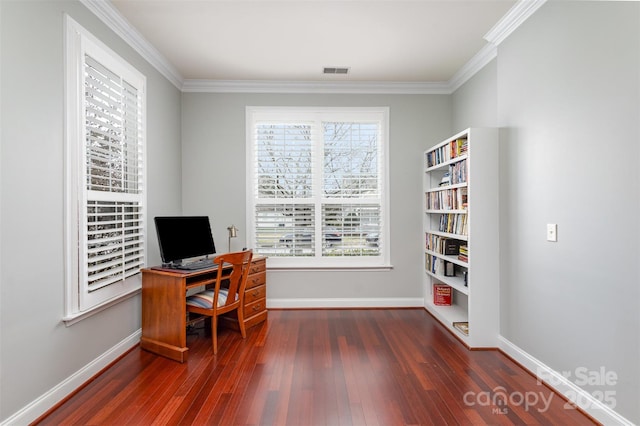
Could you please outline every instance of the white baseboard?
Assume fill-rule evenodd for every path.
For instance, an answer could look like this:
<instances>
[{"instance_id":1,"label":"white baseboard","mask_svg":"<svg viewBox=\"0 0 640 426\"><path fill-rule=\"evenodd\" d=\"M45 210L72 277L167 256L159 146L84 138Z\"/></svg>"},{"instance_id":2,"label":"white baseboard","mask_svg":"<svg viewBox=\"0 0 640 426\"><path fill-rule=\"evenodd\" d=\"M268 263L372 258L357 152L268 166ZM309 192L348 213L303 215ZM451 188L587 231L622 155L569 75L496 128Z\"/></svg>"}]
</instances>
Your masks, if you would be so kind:
<instances>
[{"instance_id":1,"label":"white baseboard","mask_svg":"<svg viewBox=\"0 0 640 426\"><path fill-rule=\"evenodd\" d=\"M284 299L275 299L269 298L267 301L267 308L276 309L316 308L396 308L419 307L424 307L424 302L423 298L306 298Z\"/></svg>"},{"instance_id":2,"label":"white baseboard","mask_svg":"<svg viewBox=\"0 0 640 426\"><path fill-rule=\"evenodd\" d=\"M8 425L28 425L46 412L93 377L123 354L139 343L141 335L141 328L117 344L53 388L2 422L0 426Z\"/></svg>"},{"instance_id":3,"label":"white baseboard","mask_svg":"<svg viewBox=\"0 0 640 426\"><path fill-rule=\"evenodd\" d=\"M517 346L502 336L499 336L499 349L519 363L540 380L573 403L593 418L605 425L616 425L633 426L634 424L619 414L589 393L572 382L560 372L556 371Z\"/></svg>"}]
</instances>

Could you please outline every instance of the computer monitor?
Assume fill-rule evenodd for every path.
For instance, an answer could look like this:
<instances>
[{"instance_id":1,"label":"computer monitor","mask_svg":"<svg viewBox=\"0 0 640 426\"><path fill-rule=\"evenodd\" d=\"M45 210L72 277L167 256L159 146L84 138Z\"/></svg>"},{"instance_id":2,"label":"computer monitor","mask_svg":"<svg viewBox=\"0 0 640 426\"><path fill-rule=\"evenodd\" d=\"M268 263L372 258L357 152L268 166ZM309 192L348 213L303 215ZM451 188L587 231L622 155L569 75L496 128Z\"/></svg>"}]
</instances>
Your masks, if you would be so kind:
<instances>
[{"instance_id":1,"label":"computer monitor","mask_svg":"<svg viewBox=\"0 0 640 426\"><path fill-rule=\"evenodd\" d=\"M166 216L154 218L160 250L162 260L164 264L179 264L185 259L214 254L216 251L208 216Z\"/></svg>"}]
</instances>

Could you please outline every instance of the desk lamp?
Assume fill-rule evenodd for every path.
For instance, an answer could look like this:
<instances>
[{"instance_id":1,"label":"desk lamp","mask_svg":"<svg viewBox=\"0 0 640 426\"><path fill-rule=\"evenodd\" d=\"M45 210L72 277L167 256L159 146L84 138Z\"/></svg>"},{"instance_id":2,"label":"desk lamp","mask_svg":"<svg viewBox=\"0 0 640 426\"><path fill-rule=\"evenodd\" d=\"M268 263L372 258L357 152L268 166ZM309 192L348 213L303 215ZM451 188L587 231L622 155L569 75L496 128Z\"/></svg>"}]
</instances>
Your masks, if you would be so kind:
<instances>
[{"instance_id":1,"label":"desk lamp","mask_svg":"<svg viewBox=\"0 0 640 426\"><path fill-rule=\"evenodd\" d=\"M237 235L238 228L233 225L233 224L228 227L227 226L228 234L228 252L231 252L231 238L235 238L238 236Z\"/></svg>"}]
</instances>

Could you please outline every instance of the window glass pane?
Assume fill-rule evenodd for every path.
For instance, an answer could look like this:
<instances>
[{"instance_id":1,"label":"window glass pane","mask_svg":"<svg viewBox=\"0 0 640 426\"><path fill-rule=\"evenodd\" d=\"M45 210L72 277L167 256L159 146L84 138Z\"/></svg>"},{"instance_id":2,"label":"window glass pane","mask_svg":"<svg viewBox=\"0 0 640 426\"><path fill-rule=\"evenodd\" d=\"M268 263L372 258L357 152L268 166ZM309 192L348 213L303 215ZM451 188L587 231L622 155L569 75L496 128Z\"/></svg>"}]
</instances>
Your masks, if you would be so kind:
<instances>
[{"instance_id":1,"label":"window glass pane","mask_svg":"<svg viewBox=\"0 0 640 426\"><path fill-rule=\"evenodd\" d=\"M255 210L256 236L255 250L259 253L270 256L315 256L314 234L315 230L315 208L313 204L268 204L266 205L257 205Z\"/></svg>"},{"instance_id":2,"label":"window glass pane","mask_svg":"<svg viewBox=\"0 0 640 426\"><path fill-rule=\"evenodd\" d=\"M257 175L257 197L262 198L309 198L312 194L312 181L311 126L307 124L258 124L256 131Z\"/></svg>"},{"instance_id":3,"label":"window glass pane","mask_svg":"<svg viewBox=\"0 0 640 426\"><path fill-rule=\"evenodd\" d=\"M323 204L322 209L322 227L323 237L322 252L323 256L381 256L380 237L381 226L380 221L380 204Z\"/></svg>"},{"instance_id":4,"label":"window glass pane","mask_svg":"<svg viewBox=\"0 0 640 426\"><path fill-rule=\"evenodd\" d=\"M347 198L360 198L379 197L378 166L378 137L379 131L377 123L331 122L324 122L323 126L324 136L324 161L323 192L326 197Z\"/></svg>"}]
</instances>

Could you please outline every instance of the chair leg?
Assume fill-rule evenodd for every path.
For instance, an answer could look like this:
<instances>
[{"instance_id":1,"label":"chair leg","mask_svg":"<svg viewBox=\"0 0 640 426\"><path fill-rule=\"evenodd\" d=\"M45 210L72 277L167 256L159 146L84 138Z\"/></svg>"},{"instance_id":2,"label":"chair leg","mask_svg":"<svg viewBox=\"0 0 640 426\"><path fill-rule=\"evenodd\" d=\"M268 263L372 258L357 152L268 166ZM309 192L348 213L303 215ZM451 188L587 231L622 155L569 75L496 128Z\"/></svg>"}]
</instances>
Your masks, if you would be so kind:
<instances>
[{"instance_id":1,"label":"chair leg","mask_svg":"<svg viewBox=\"0 0 640 426\"><path fill-rule=\"evenodd\" d=\"M246 338L246 332L244 320L244 309L242 305L241 304L237 310L237 315L239 326L240 331L243 338L243 339Z\"/></svg>"},{"instance_id":2,"label":"chair leg","mask_svg":"<svg viewBox=\"0 0 640 426\"><path fill-rule=\"evenodd\" d=\"M217 315L214 315L211 317L212 333L213 351L214 355L217 354Z\"/></svg>"}]
</instances>

